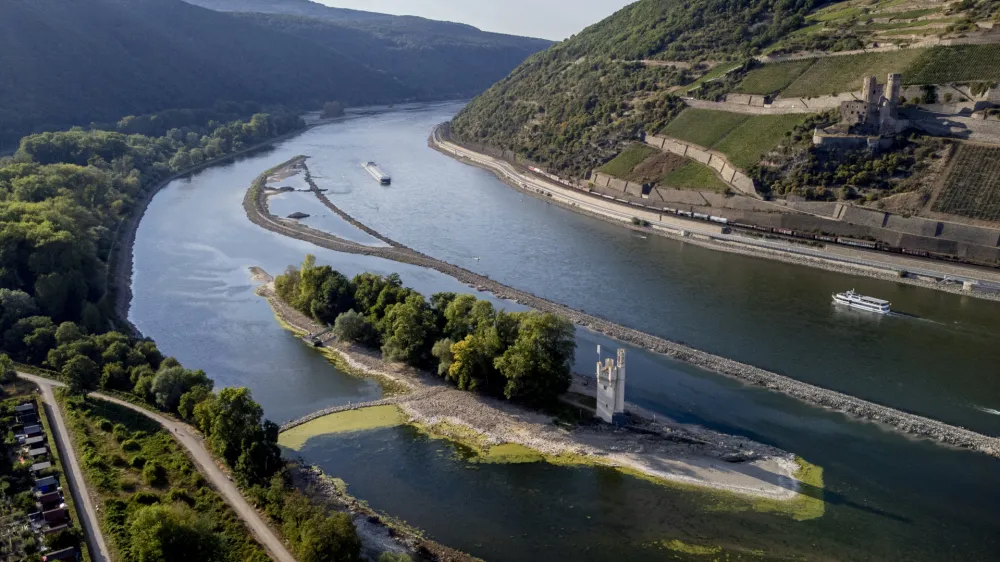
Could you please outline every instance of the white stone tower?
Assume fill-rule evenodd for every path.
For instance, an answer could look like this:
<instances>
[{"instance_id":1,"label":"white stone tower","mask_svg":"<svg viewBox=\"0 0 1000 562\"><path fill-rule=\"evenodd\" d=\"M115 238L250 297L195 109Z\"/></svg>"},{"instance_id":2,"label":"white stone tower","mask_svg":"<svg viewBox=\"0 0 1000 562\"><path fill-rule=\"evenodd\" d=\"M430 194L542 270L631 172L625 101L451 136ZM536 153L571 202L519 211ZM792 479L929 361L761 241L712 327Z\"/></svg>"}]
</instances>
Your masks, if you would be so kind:
<instances>
[{"instance_id":1,"label":"white stone tower","mask_svg":"<svg viewBox=\"0 0 1000 562\"><path fill-rule=\"evenodd\" d=\"M885 96L890 104L894 105L898 104L901 95L902 87L902 75L897 73L893 73L888 75L886 90Z\"/></svg>"},{"instance_id":2,"label":"white stone tower","mask_svg":"<svg viewBox=\"0 0 1000 562\"><path fill-rule=\"evenodd\" d=\"M621 348L617 352L617 363L610 358L606 359L603 365L599 360L597 364L597 414L603 421L617 425L625 424L624 405L625 361L626 350Z\"/></svg>"}]
</instances>

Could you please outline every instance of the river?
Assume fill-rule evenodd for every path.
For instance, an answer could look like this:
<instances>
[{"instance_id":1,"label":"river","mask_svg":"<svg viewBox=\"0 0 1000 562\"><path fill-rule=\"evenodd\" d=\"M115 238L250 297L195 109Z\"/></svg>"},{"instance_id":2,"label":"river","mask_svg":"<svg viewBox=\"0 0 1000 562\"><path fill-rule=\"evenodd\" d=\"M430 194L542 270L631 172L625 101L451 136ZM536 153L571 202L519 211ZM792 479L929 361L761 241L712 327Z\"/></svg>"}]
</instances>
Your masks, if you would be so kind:
<instances>
[{"instance_id":1,"label":"river","mask_svg":"<svg viewBox=\"0 0 1000 562\"><path fill-rule=\"evenodd\" d=\"M338 254L259 229L246 219L240 202L251 181L263 170L299 154L309 155L312 174L339 207L392 239L511 285L624 324L809 382L995 435L1000 434L999 364L1000 304L925 289L718 252L653 236L648 237L553 206L510 189L484 171L462 164L425 147L432 125L448 119L461 106L444 104L365 116L311 130L268 151L173 182L155 197L140 225L135 248L131 321L189 367L205 369L221 385L248 385L271 419L281 422L329 405L373 399L380 393L376 384L337 373L325 359L279 327L265 301L254 295L246 268L256 264L275 274L311 253L350 276L361 271L400 272L405 283L424 293L468 289L437 272L363 256ZM792 451L824 469L826 513L817 519L797 523L784 516L723 507L703 494L669 489L603 469L557 467L545 464L489 465L470 463L461 447L427 438L405 427L311 439L300 454L348 482L351 492L381 509L410 521L442 542L491 560L698 558L698 554L663 548L664 542L722 546L735 557L797 557L861 560L990 560L1000 551L998 460L917 440L636 349L630 350L627 399L664 415L743 435ZM907 316L882 318L832 307L830 293L851 288L889 300ZM315 227L365 239L305 200L295 209L296 193L284 196L281 211L312 213ZM612 350L614 342L580 329L577 370L592 372L596 343ZM375 160L393 176L392 187L379 187L360 166L366 160Z\"/></svg>"}]
</instances>

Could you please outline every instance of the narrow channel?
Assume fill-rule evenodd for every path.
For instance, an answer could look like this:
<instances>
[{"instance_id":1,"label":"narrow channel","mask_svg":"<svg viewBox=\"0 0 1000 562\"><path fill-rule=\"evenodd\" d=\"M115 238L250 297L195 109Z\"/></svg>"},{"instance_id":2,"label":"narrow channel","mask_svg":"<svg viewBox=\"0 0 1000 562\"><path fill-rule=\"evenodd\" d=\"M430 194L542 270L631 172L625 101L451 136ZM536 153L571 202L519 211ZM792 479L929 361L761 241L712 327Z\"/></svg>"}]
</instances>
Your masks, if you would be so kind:
<instances>
[{"instance_id":1,"label":"narrow channel","mask_svg":"<svg viewBox=\"0 0 1000 562\"><path fill-rule=\"evenodd\" d=\"M1000 418L984 410L1000 409L1000 389L995 381L1000 305L918 288L721 253L652 236L641 238L629 231L561 209L511 190L487 173L452 160L425 147L430 129L457 111L459 105L442 105L370 116L311 130L264 153L175 182L157 195L141 223L136 242L131 320L186 365L208 371L222 385L248 385L273 419L281 422L329 405L368 400L379 395L377 384L343 375L279 326L265 301L255 296L246 269L253 264L278 273L308 252L346 273L399 271L406 283L423 292L469 289L436 272L374 258L339 254L265 231L248 222L240 204L246 188L260 172L297 154L308 154L313 175L339 207L375 229L418 250L543 296L656 334L813 383L995 435L1000 433ZM673 490L603 469L574 469L543 464L487 465L470 463L461 447L422 436L405 427L311 439L300 454L347 481L353 494L422 528L442 542L491 560L536 559L654 559L682 555L673 541L771 557L829 554L830 558L938 560L948 558L987 559L1000 549L994 510L1000 502L997 459L918 441L658 356L633 349L629 369L629 400L665 415L743 435L792 451L824 469L826 511L823 517L798 523L780 515L730 509L697 493ZM830 292L852 288L893 301L894 308L920 318L880 318L835 309L829 302ZM597 342L610 349L615 342L580 330L577 370L591 372ZM392 187L378 186L360 166L374 159L394 177Z\"/></svg>"}]
</instances>

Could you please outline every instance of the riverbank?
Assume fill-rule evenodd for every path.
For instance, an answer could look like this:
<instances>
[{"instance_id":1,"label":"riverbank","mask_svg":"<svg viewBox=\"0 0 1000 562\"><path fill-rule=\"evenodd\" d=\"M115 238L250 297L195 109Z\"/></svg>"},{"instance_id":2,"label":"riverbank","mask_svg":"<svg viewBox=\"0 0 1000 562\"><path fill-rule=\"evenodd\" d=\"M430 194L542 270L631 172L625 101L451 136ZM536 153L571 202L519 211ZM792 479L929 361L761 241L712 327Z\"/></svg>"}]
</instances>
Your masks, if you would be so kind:
<instances>
[{"instance_id":1,"label":"riverbank","mask_svg":"<svg viewBox=\"0 0 1000 562\"><path fill-rule=\"evenodd\" d=\"M568 210L633 230L682 241L710 249L810 267L843 274L858 275L987 300L1000 301L1000 292L993 290L964 291L961 284L931 280L960 277L973 279L982 277L983 287L997 288L1000 277L995 273L956 264L869 252L840 246L810 245L778 239L765 241L761 236L744 233L720 233L720 227L700 221L671 216L668 224L633 225L633 215L644 213L631 206L616 203L526 172L510 163L465 148L441 138L436 128L427 141L431 148L467 164L486 170L510 187Z\"/></svg>"},{"instance_id":2,"label":"riverbank","mask_svg":"<svg viewBox=\"0 0 1000 562\"><path fill-rule=\"evenodd\" d=\"M807 403L835 410L859 419L884 424L909 434L934 440L945 444L975 450L1000 458L1000 439L826 389L771 372L695 349L688 346L623 326L507 286L460 267L422 254L395 242L364 226L339 209L311 183L312 188L329 208L386 243L387 247L363 246L299 224L291 224L271 216L267 208L267 193L264 187L267 177L265 172L254 181L244 197L244 208L250 221L266 229L339 252L374 256L436 270L479 290L491 292L499 298L515 301L540 311L558 314L583 327L672 358L739 379L743 382L781 392Z\"/></svg>"},{"instance_id":3,"label":"riverbank","mask_svg":"<svg viewBox=\"0 0 1000 562\"><path fill-rule=\"evenodd\" d=\"M474 393L458 390L434 375L394 363L387 363L371 350L325 338L321 349L343 370L356 375L380 379L404 390L385 399L330 408L281 425L283 444L297 450L310 436L321 435L337 425L331 418L349 412L371 410L387 406L398 408L405 423L416 426L432 435L456 441L477 452L485 462L522 462L526 459L571 465L603 465L650 480L727 492L769 501L768 508L806 520L822 514L822 502L802 491L797 476L806 471L804 462L788 453L741 437L728 435L695 426L682 425L655 417L630 404L627 408L631 424L623 428L592 422L592 414L578 413L578 417L555 424L552 415ZM281 324L300 337L321 332L327 328L289 306L276 295L271 281L260 286L256 292L267 299ZM583 379L577 381L570 401L592 397L596 390ZM260 268L253 268L253 279L265 279ZM821 481L812 481L808 488L821 488Z\"/></svg>"}]
</instances>

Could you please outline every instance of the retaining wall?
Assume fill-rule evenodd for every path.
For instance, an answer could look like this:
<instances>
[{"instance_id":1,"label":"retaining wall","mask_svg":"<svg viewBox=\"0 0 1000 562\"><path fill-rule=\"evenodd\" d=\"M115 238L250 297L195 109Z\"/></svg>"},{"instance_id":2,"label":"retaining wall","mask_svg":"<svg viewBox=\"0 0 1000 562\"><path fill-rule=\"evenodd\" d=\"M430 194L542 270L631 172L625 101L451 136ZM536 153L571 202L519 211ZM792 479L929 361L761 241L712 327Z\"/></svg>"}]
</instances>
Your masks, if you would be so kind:
<instances>
[{"instance_id":1,"label":"retaining wall","mask_svg":"<svg viewBox=\"0 0 1000 562\"><path fill-rule=\"evenodd\" d=\"M738 191L754 198L758 197L753 180L729 162L727 158L721 153L670 137L653 135L647 135L645 139L646 144L699 162L711 166L719 175L726 184Z\"/></svg>"}]
</instances>

